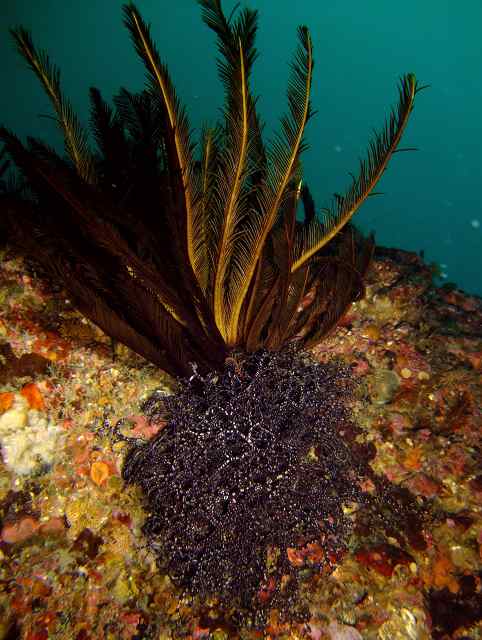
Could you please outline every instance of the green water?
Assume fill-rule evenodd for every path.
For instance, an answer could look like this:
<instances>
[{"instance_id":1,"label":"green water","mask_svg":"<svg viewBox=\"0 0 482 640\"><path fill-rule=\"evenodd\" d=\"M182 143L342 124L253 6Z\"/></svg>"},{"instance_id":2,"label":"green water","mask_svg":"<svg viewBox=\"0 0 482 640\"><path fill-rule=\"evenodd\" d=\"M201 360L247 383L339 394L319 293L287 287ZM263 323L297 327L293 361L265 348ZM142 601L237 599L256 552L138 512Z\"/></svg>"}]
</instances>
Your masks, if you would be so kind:
<instances>
[{"instance_id":1,"label":"green water","mask_svg":"<svg viewBox=\"0 0 482 640\"><path fill-rule=\"evenodd\" d=\"M402 146L419 147L419 152L395 155L377 189L386 195L370 199L354 218L364 230L375 230L378 243L424 253L427 260L442 264L442 282L450 281L469 292L482 295L482 206L480 190L482 183L482 2L478 0L406 0L402 4L385 0L254 0L247 4L260 10L258 46L260 54L254 70L253 89L260 97L260 111L269 137L286 107L285 92L289 61L296 45L296 25L307 24L311 31L315 52L313 105L318 112L306 130L310 148L304 156L305 175L319 207L327 204L333 191L343 191L350 181L347 171L357 171L358 157L364 154L373 127L379 129L397 97L397 79L404 72L414 72L421 83L433 86L419 94ZM19 23L32 30L36 46L48 49L52 59L61 67L63 91L70 97L84 123L88 121L88 87L97 85L108 98L122 86L138 91L143 85L144 71L122 24L121 1L1 0L1 69L0 121L22 136L34 134L59 147L61 143L53 121L38 114L51 114L49 103L36 79L15 52L6 29ZM137 4L145 20L150 21L157 46L169 67L181 99L188 105L192 127L218 118L223 94L216 75L213 35L201 21L199 8L194 0L140 0ZM223 4L228 15L235 2L226 0Z\"/></svg>"}]
</instances>

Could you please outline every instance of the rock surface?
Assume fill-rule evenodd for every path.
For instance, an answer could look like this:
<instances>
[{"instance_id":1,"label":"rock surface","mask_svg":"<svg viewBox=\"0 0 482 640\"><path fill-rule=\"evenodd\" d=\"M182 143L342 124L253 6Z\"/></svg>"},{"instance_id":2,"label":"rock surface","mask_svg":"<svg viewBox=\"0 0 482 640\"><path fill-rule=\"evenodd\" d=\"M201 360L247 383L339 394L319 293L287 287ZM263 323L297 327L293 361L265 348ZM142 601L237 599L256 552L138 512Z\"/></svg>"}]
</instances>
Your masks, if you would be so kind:
<instances>
[{"instance_id":1,"label":"rock surface","mask_svg":"<svg viewBox=\"0 0 482 640\"><path fill-rule=\"evenodd\" d=\"M20 474L4 449L0 475L0 636L37 640L45 638L238 638L290 638L391 640L396 638L439 639L482 637L482 474L480 449L482 393L482 300L449 287L434 288L431 269L415 254L389 249L379 249L368 275L366 297L348 310L339 327L312 352L322 361L337 358L350 365L361 384L353 411L363 432L360 445L373 447L372 468L395 484L410 490L428 509L425 531L415 531L409 549L402 550L396 537L376 538L361 526L331 576L313 575L304 594L311 610L309 623L283 622L273 609L264 632L237 627L235 611L221 610L215 598L205 602L192 601L156 570L154 558L143 547L140 529L145 517L136 488L123 489L120 471L125 450L112 436L112 425L124 417L123 433L149 438L163 425L150 426L140 414L140 404L158 388L169 389L169 378L125 349L112 362L110 341L93 326L84 322L61 293L28 274L22 260L5 258L0 267L0 339L4 356L0 363L0 420L6 422L20 397L49 424L58 425L63 444L45 463Z\"/></svg>"}]
</instances>

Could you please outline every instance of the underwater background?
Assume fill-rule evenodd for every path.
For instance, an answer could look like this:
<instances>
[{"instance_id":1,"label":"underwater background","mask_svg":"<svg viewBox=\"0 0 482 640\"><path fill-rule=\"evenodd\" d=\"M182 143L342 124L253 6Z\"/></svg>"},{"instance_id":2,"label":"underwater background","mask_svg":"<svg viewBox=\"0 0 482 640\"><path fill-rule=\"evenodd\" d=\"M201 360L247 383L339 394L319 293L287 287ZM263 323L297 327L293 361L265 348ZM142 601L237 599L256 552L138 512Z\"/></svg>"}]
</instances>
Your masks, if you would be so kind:
<instances>
[{"instance_id":1,"label":"underwater background","mask_svg":"<svg viewBox=\"0 0 482 640\"><path fill-rule=\"evenodd\" d=\"M423 253L426 261L439 264L439 283L452 282L468 292L482 295L482 36L482 1L464 0L463 4L447 0L405 0L404 4L377 0L358 1L280 0L253 0L239 5L259 9L258 59L253 70L253 93L259 96L259 112L266 123L265 139L271 137L287 104L285 93L290 61L296 46L296 26L304 23L310 28L315 56L312 102L317 113L305 131L309 148L303 157L305 178L319 208L327 205L333 192L344 191L364 154L374 128L379 130L397 98L398 77L412 71L420 83L432 85L417 97L414 110L400 147L417 147L419 151L395 155L376 190L385 194L368 200L353 219L365 231L375 230L377 243ZM51 60L60 67L62 88L85 125L88 121L88 88L96 85L108 99L122 86L134 92L144 87L144 72L122 23L121 0L85 2L2 0L0 45L2 98L0 105L0 121L23 138L30 133L61 149L62 143L54 120L41 116L52 115L48 100L35 77L17 54L7 28L20 24L31 30L37 47L48 50ZM182 102L187 106L191 125L197 129L218 119L224 96L214 65L215 45L212 33L202 24L196 0L138 0L137 6L150 26L163 60L167 64ZM227 16L237 3L227 0L222 3Z\"/></svg>"}]
</instances>

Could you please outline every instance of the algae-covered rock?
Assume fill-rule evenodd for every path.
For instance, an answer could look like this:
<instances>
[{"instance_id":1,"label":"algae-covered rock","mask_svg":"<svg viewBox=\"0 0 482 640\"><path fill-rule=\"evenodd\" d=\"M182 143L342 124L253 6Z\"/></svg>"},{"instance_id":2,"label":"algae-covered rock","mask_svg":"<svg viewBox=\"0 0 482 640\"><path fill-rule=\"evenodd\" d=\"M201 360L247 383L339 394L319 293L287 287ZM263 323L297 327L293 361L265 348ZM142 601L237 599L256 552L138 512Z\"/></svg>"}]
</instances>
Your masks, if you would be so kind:
<instances>
[{"instance_id":1,"label":"algae-covered rock","mask_svg":"<svg viewBox=\"0 0 482 640\"><path fill-rule=\"evenodd\" d=\"M17 474L22 475L28 475L35 471L44 464L50 465L59 449L59 444L62 434L61 428L51 422L39 411L35 409L30 409L27 400L19 394L15 394L12 406L6 411L0 415L0 440L3 459L7 467Z\"/></svg>"},{"instance_id":2,"label":"algae-covered rock","mask_svg":"<svg viewBox=\"0 0 482 640\"><path fill-rule=\"evenodd\" d=\"M380 369L375 372L373 378L371 396L371 402L377 405L382 405L390 403L393 399L400 385L400 380L398 375L394 371L387 369Z\"/></svg>"}]
</instances>

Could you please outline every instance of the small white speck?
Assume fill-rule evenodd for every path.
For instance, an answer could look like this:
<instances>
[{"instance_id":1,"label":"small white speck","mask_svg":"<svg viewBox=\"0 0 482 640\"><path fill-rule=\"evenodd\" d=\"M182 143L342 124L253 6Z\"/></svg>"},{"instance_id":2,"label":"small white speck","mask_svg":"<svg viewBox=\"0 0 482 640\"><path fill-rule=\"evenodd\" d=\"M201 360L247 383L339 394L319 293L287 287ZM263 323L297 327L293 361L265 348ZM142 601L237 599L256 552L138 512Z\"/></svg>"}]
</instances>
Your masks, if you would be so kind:
<instances>
[{"instance_id":1,"label":"small white speck","mask_svg":"<svg viewBox=\"0 0 482 640\"><path fill-rule=\"evenodd\" d=\"M447 268L447 264L443 263L440 263L440 267L443 269L446 269Z\"/></svg>"},{"instance_id":2,"label":"small white speck","mask_svg":"<svg viewBox=\"0 0 482 640\"><path fill-rule=\"evenodd\" d=\"M342 150L342 146L338 144L334 146L333 149L336 153L340 153Z\"/></svg>"},{"instance_id":3,"label":"small white speck","mask_svg":"<svg viewBox=\"0 0 482 640\"><path fill-rule=\"evenodd\" d=\"M480 221L477 219L472 219L470 223L471 225L474 229L478 229L480 226Z\"/></svg>"},{"instance_id":4,"label":"small white speck","mask_svg":"<svg viewBox=\"0 0 482 640\"><path fill-rule=\"evenodd\" d=\"M444 279L446 279L448 276L449 275L445 272L443 271L440 273L440 277Z\"/></svg>"}]
</instances>

